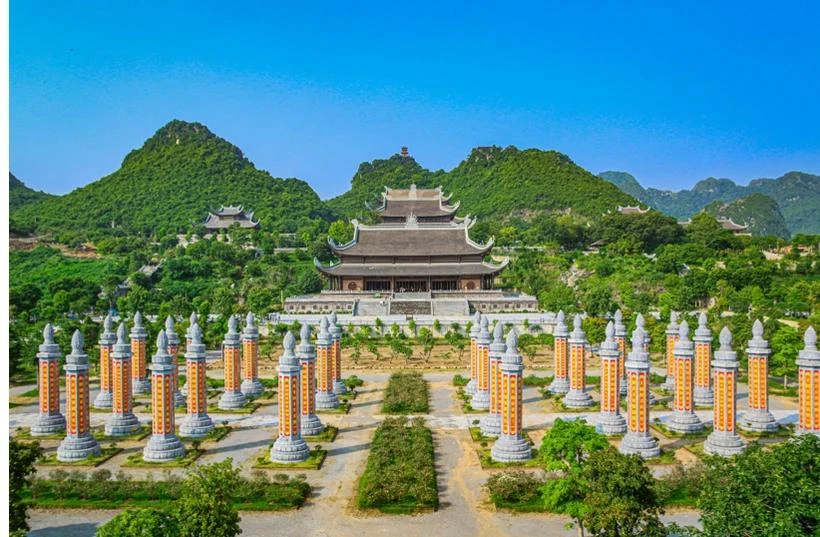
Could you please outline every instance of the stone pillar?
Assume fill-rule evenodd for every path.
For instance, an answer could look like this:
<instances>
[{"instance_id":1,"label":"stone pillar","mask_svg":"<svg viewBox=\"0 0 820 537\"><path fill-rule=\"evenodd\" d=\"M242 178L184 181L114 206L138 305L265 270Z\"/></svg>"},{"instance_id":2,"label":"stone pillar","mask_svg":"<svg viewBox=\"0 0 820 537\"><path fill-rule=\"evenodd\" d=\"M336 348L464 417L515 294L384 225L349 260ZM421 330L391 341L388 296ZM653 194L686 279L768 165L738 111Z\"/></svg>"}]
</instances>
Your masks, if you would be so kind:
<instances>
[{"instance_id":1,"label":"stone pillar","mask_svg":"<svg viewBox=\"0 0 820 537\"><path fill-rule=\"evenodd\" d=\"M185 355L188 378L187 387L187 413L180 426L180 436L200 438L208 435L215 427L207 412L206 354L206 348L203 342L202 332L198 325L194 324L189 329L190 338L187 342Z\"/></svg>"},{"instance_id":2,"label":"stone pillar","mask_svg":"<svg viewBox=\"0 0 820 537\"><path fill-rule=\"evenodd\" d=\"M165 331L168 342L168 353L172 359L172 363L174 367L172 375L172 387L174 391L174 403L176 407L186 407L186 398L179 388L179 368L178 359L179 345L180 341L178 336L175 331L175 322L172 316L167 316L165 323Z\"/></svg>"},{"instance_id":3,"label":"stone pillar","mask_svg":"<svg viewBox=\"0 0 820 537\"><path fill-rule=\"evenodd\" d=\"M300 334L300 343L296 349L296 353L301 369L301 435L306 436L318 435L324 430L324 426L316 414L316 354L315 347L310 343L311 331L308 323L303 323Z\"/></svg>"},{"instance_id":4,"label":"stone pillar","mask_svg":"<svg viewBox=\"0 0 820 537\"><path fill-rule=\"evenodd\" d=\"M648 332L645 327L645 320L642 314L639 313L636 318L636 327L641 328L644 334L642 349L646 354L650 353L650 348L651 338Z\"/></svg>"},{"instance_id":5,"label":"stone pillar","mask_svg":"<svg viewBox=\"0 0 820 537\"><path fill-rule=\"evenodd\" d=\"M480 331L481 321L481 316L480 312L476 312L473 317L472 322L473 323L469 332L470 342L470 379L464 390L464 393L469 396L474 395L477 387L476 347L476 340Z\"/></svg>"},{"instance_id":6,"label":"stone pillar","mask_svg":"<svg viewBox=\"0 0 820 537\"><path fill-rule=\"evenodd\" d=\"M673 415L666 425L670 430L684 434L694 433L702 431L704 426L694 411L694 400L693 396L694 384L694 353L693 344L689 337L689 330L688 323L684 320L679 326L679 337L674 345L674 360L673 367L675 382L673 401Z\"/></svg>"},{"instance_id":7,"label":"stone pillar","mask_svg":"<svg viewBox=\"0 0 820 537\"><path fill-rule=\"evenodd\" d=\"M490 401L489 414L481 419L481 431L483 435L491 437L498 437L501 433L501 387L502 381L501 364L503 356L506 350L506 346L503 336L503 326L501 322L497 322L493 332L493 341L490 345L489 350L489 385Z\"/></svg>"},{"instance_id":8,"label":"stone pillar","mask_svg":"<svg viewBox=\"0 0 820 537\"><path fill-rule=\"evenodd\" d=\"M242 408L246 404L247 400L240 387L240 337L238 331L238 321L236 316L232 315L229 320L229 328L223 342L224 383L225 381L224 391L218 403L218 408L226 410Z\"/></svg>"},{"instance_id":9,"label":"stone pillar","mask_svg":"<svg viewBox=\"0 0 820 537\"><path fill-rule=\"evenodd\" d=\"M66 364L64 368L66 373L66 394L67 418L66 429L67 435L58 447L57 454L57 459L62 462L72 462L81 460L101 454L100 446L91 434L90 421L89 364L88 355L83 352L83 337L80 331L76 330L71 340L72 352L66 356Z\"/></svg>"},{"instance_id":10,"label":"stone pillar","mask_svg":"<svg viewBox=\"0 0 820 537\"><path fill-rule=\"evenodd\" d=\"M626 327L623 322L623 316L621 310L617 309L614 315L614 340L618 347L619 354L617 368L618 372L619 396L626 394L625 363L627 356L627 332Z\"/></svg>"},{"instance_id":11,"label":"stone pillar","mask_svg":"<svg viewBox=\"0 0 820 537\"><path fill-rule=\"evenodd\" d=\"M168 341L164 329L157 336L156 353L153 357L150 367L152 382L152 434L143 451L143 459L147 462L163 462L184 456L186 450L175 433L175 419L174 388L172 383L174 366L171 356L168 352Z\"/></svg>"},{"instance_id":12,"label":"stone pillar","mask_svg":"<svg viewBox=\"0 0 820 537\"><path fill-rule=\"evenodd\" d=\"M113 330L113 321L110 314L105 317L103 325L103 331L99 338L100 360L100 390L94 400L93 407L101 409L110 409L113 405L112 376L111 365L111 356L116 339L116 335Z\"/></svg>"},{"instance_id":13,"label":"stone pillar","mask_svg":"<svg viewBox=\"0 0 820 537\"><path fill-rule=\"evenodd\" d=\"M332 339L333 365L333 392L338 395L346 393L347 389L342 379L341 368L341 363L342 349L341 345L342 337L342 330L338 323L336 312L334 310L328 318L330 335Z\"/></svg>"},{"instance_id":14,"label":"stone pillar","mask_svg":"<svg viewBox=\"0 0 820 537\"><path fill-rule=\"evenodd\" d=\"M712 455L731 456L742 452L745 446L743 441L736 431L736 408L737 376L739 365L736 355L731 349L732 337L728 328L724 327L720 333L720 349L715 353L713 363L714 385L713 430L709 435L704 445L704 451Z\"/></svg>"},{"instance_id":15,"label":"stone pillar","mask_svg":"<svg viewBox=\"0 0 820 537\"><path fill-rule=\"evenodd\" d=\"M43 436L55 434L64 431L66 427L66 421L60 410L59 363L61 354L59 347L55 342L52 324L46 324L43 333L44 342L40 346L37 354L38 362L39 388L39 415L37 420L30 430L31 436Z\"/></svg>"},{"instance_id":16,"label":"stone pillar","mask_svg":"<svg viewBox=\"0 0 820 537\"><path fill-rule=\"evenodd\" d=\"M570 367L569 373L570 377L570 388L563 400L565 405L570 408L585 408L593 405L593 401L590 395L586 391L585 378L586 374L585 361L585 355L586 347L588 343L584 332L582 328L582 317L577 313L574 318L574 328L568 339Z\"/></svg>"},{"instance_id":17,"label":"stone pillar","mask_svg":"<svg viewBox=\"0 0 820 537\"><path fill-rule=\"evenodd\" d=\"M740 426L744 429L754 432L764 432L777 430L778 424L769 410L768 399L768 359L771 352L768 343L763 337L763 326L759 319L754 322L752 330L753 338L749 341L746 351L748 363L748 403L749 409L743 416Z\"/></svg>"},{"instance_id":18,"label":"stone pillar","mask_svg":"<svg viewBox=\"0 0 820 537\"><path fill-rule=\"evenodd\" d=\"M650 404L649 399L650 370L649 353L643 349L642 343L645 339L644 329L639 325L633 333L632 342L632 349L625 364L627 376L627 432L619 446L619 451L624 454L637 454L646 459L660 456L660 448L658 442L651 434L649 423Z\"/></svg>"},{"instance_id":19,"label":"stone pillar","mask_svg":"<svg viewBox=\"0 0 820 537\"><path fill-rule=\"evenodd\" d=\"M246 326L242 334L242 378L241 391L248 398L257 397L263 393L264 387L258 377L259 334L255 321L254 315L249 312L246 318Z\"/></svg>"},{"instance_id":20,"label":"stone pillar","mask_svg":"<svg viewBox=\"0 0 820 537\"><path fill-rule=\"evenodd\" d=\"M674 348L679 336L678 314L673 311L670 315L670 322L667 326L666 333L666 368L667 372L665 381L662 387L672 393L675 388Z\"/></svg>"},{"instance_id":21,"label":"stone pillar","mask_svg":"<svg viewBox=\"0 0 820 537\"><path fill-rule=\"evenodd\" d=\"M317 378L316 399L316 408L324 410L339 408L339 401L336 395L333 391L332 337L329 331L329 322L327 316L322 316L320 324L320 331L317 337L316 346L316 352L317 356L316 365Z\"/></svg>"},{"instance_id":22,"label":"stone pillar","mask_svg":"<svg viewBox=\"0 0 820 537\"><path fill-rule=\"evenodd\" d=\"M569 375L568 342L569 332L566 325L564 312L560 310L556 317L555 327L553 332L554 342L554 378L548 390L554 394L566 394L569 390Z\"/></svg>"},{"instance_id":23,"label":"stone pillar","mask_svg":"<svg viewBox=\"0 0 820 537\"><path fill-rule=\"evenodd\" d=\"M105 426L105 436L127 436L139 431L141 427L139 420L133 413L131 347L127 339L125 325L121 322L117 331L117 340L112 353L112 379L113 401L112 414Z\"/></svg>"},{"instance_id":24,"label":"stone pillar","mask_svg":"<svg viewBox=\"0 0 820 537\"><path fill-rule=\"evenodd\" d=\"M797 430L797 434L814 434L820 436L820 353L816 347L817 337L814 327L809 327L804 334L804 349L799 352L797 361L798 371L799 416Z\"/></svg>"},{"instance_id":25,"label":"stone pillar","mask_svg":"<svg viewBox=\"0 0 820 537\"><path fill-rule=\"evenodd\" d=\"M143 325L143 319L140 312L136 312L130 335L131 346L132 386L132 394L148 394L151 390L151 384L147 377L147 332Z\"/></svg>"},{"instance_id":26,"label":"stone pillar","mask_svg":"<svg viewBox=\"0 0 820 537\"><path fill-rule=\"evenodd\" d=\"M189 320L189 325L186 331L186 353L188 348L192 342L192 327L196 325L198 326L198 317L195 311L190 314ZM188 375L186 370L186 381L182 388L183 393L188 394Z\"/></svg>"},{"instance_id":27,"label":"stone pillar","mask_svg":"<svg viewBox=\"0 0 820 537\"><path fill-rule=\"evenodd\" d=\"M489 383L489 358L490 336L488 328L488 317L482 316L480 331L476 340L476 390L471 400L471 405L474 409L479 410L489 409L490 404Z\"/></svg>"},{"instance_id":28,"label":"stone pillar","mask_svg":"<svg viewBox=\"0 0 820 537\"><path fill-rule=\"evenodd\" d=\"M619 370L620 360L619 344L615 337L615 325L610 321L606 328L606 339L601 345L600 353L601 369L600 410L598 428L603 434L610 435L624 434L627 429L625 420L620 411L620 390L619 386L621 382Z\"/></svg>"},{"instance_id":29,"label":"stone pillar","mask_svg":"<svg viewBox=\"0 0 820 537\"><path fill-rule=\"evenodd\" d=\"M308 458L310 453L308 446L301 436L301 403L300 399L301 383L301 368L298 360L294 353L296 343L293 335L289 330L283 340L284 351L279 361L278 374L278 411L279 415L278 436L270 452L270 457L272 461L289 463L302 461Z\"/></svg>"},{"instance_id":30,"label":"stone pillar","mask_svg":"<svg viewBox=\"0 0 820 537\"><path fill-rule=\"evenodd\" d=\"M696 405L709 406L713 404L713 391L711 385L711 368L710 364L712 352L712 333L708 327L706 314L702 312L699 317L698 323L698 327L695 332L694 341L695 363L694 396L694 401Z\"/></svg>"},{"instance_id":31,"label":"stone pillar","mask_svg":"<svg viewBox=\"0 0 820 537\"><path fill-rule=\"evenodd\" d=\"M506 342L506 350L503 356L501 366L501 434L492 447L491 456L493 460L501 462L510 462L526 460L532 458L532 448L523 436L522 432L523 422L522 412L523 404L523 361L517 350L517 333L514 327L509 333Z\"/></svg>"}]
</instances>

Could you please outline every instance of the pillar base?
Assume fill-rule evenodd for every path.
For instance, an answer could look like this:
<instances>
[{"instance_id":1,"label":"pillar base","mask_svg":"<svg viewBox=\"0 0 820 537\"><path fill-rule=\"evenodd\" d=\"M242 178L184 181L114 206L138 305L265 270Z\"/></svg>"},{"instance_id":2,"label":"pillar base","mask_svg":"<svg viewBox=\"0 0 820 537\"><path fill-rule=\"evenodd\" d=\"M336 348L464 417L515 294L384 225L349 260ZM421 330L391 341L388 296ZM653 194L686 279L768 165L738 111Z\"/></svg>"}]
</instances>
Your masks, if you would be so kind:
<instances>
[{"instance_id":1,"label":"pillar base","mask_svg":"<svg viewBox=\"0 0 820 537\"><path fill-rule=\"evenodd\" d=\"M753 410L743 414L742 418L738 423L742 429L754 432L768 432L775 431L780 427L771 413L767 410Z\"/></svg>"},{"instance_id":2,"label":"pillar base","mask_svg":"<svg viewBox=\"0 0 820 537\"><path fill-rule=\"evenodd\" d=\"M33 436L44 436L56 434L65 431L66 427L66 421L64 416L59 413L54 414L40 414L37 421L30 429L30 434Z\"/></svg>"},{"instance_id":3,"label":"pillar base","mask_svg":"<svg viewBox=\"0 0 820 537\"><path fill-rule=\"evenodd\" d=\"M214 430L214 425L212 419L206 414L187 414L185 418L183 418L179 428L179 435L184 437L197 438L205 437Z\"/></svg>"},{"instance_id":4,"label":"pillar base","mask_svg":"<svg viewBox=\"0 0 820 537\"><path fill-rule=\"evenodd\" d=\"M701 406L712 406L714 398L713 394L713 390L710 388L703 388L695 387L693 393L693 400L696 405Z\"/></svg>"},{"instance_id":5,"label":"pillar base","mask_svg":"<svg viewBox=\"0 0 820 537\"><path fill-rule=\"evenodd\" d=\"M471 378L467 384L464 388L464 393L469 396L470 396L474 395L477 390L477 384L476 379Z\"/></svg>"},{"instance_id":6,"label":"pillar base","mask_svg":"<svg viewBox=\"0 0 820 537\"><path fill-rule=\"evenodd\" d=\"M555 377L548 389L552 394L562 395L566 394L569 390L569 379L565 377L563 378L559 378Z\"/></svg>"},{"instance_id":7,"label":"pillar base","mask_svg":"<svg viewBox=\"0 0 820 537\"><path fill-rule=\"evenodd\" d=\"M344 380L338 379L340 380L335 380L333 383L333 392L338 395L341 395L346 393L347 392L347 388L343 381Z\"/></svg>"},{"instance_id":8,"label":"pillar base","mask_svg":"<svg viewBox=\"0 0 820 537\"><path fill-rule=\"evenodd\" d=\"M316 393L316 408L324 410L335 409L339 407L339 401L336 394L331 391L328 392L318 391Z\"/></svg>"},{"instance_id":9,"label":"pillar base","mask_svg":"<svg viewBox=\"0 0 820 537\"><path fill-rule=\"evenodd\" d=\"M490 396L488 391L477 390L472 397L470 404L473 409L478 410L482 410L489 409L490 403Z\"/></svg>"},{"instance_id":10,"label":"pillar base","mask_svg":"<svg viewBox=\"0 0 820 537\"><path fill-rule=\"evenodd\" d=\"M113 407L113 393L110 391L100 391L95 398L92 407L100 409L109 409Z\"/></svg>"},{"instance_id":11,"label":"pillar base","mask_svg":"<svg viewBox=\"0 0 820 537\"><path fill-rule=\"evenodd\" d=\"M707 438L704 444L704 451L709 454L727 457L741 453L745 448L745 444L739 435L735 433L722 432L718 431L713 431Z\"/></svg>"},{"instance_id":12,"label":"pillar base","mask_svg":"<svg viewBox=\"0 0 820 537\"><path fill-rule=\"evenodd\" d=\"M482 418L480 426L481 432L484 436L495 437L499 437L501 434L501 415L492 413Z\"/></svg>"},{"instance_id":13,"label":"pillar base","mask_svg":"<svg viewBox=\"0 0 820 537\"><path fill-rule=\"evenodd\" d=\"M151 394L151 382L146 378L142 379L132 379L132 394Z\"/></svg>"},{"instance_id":14,"label":"pillar base","mask_svg":"<svg viewBox=\"0 0 820 537\"><path fill-rule=\"evenodd\" d=\"M258 378L256 379L247 379L243 380L240 389L243 395L248 398L253 397L257 397L261 395L264 391L264 386Z\"/></svg>"},{"instance_id":15,"label":"pillar base","mask_svg":"<svg viewBox=\"0 0 820 537\"><path fill-rule=\"evenodd\" d=\"M62 441L57 450L57 460L63 462L74 462L87 459L88 457L100 455L101 451L99 444L89 432L84 434L72 437L68 436Z\"/></svg>"},{"instance_id":16,"label":"pillar base","mask_svg":"<svg viewBox=\"0 0 820 537\"><path fill-rule=\"evenodd\" d=\"M619 452L626 455L636 454L645 459L649 459L659 457L661 452L660 447L656 439L651 436L644 433L628 433L624 437L619 446Z\"/></svg>"},{"instance_id":17,"label":"pillar base","mask_svg":"<svg viewBox=\"0 0 820 537\"><path fill-rule=\"evenodd\" d=\"M670 420L662 424L670 430L682 434L688 434L697 433L703 431L704 425L696 414L687 412L675 412Z\"/></svg>"},{"instance_id":18,"label":"pillar base","mask_svg":"<svg viewBox=\"0 0 820 537\"><path fill-rule=\"evenodd\" d=\"M147 462L163 462L179 458L185 456L185 448L179 439L174 435L162 436L164 435L152 435L149 440L143 451L143 460Z\"/></svg>"},{"instance_id":19,"label":"pillar base","mask_svg":"<svg viewBox=\"0 0 820 537\"><path fill-rule=\"evenodd\" d=\"M113 414L105 426L105 435L114 437L119 436L126 436L139 432L141 425L137 417L131 412Z\"/></svg>"},{"instance_id":20,"label":"pillar base","mask_svg":"<svg viewBox=\"0 0 820 537\"><path fill-rule=\"evenodd\" d=\"M177 407L186 407L187 405L187 401L186 396L180 391L178 391L174 393L174 406Z\"/></svg>"},{"instance_id":21,"label":"pillar base","mask_svg":"<svg viewBox=\"0 0 820 537\"><path fill-rule=\"evenodd\" d=\"M600 433L607 435L616 435L625 434L627 431L627 426L626 421L623 415L619 413L600 413L598 421L597 428Z\"/></svg>"},{"instance_id":22,"label":"pillar base","mask_svg":"<svg viewBox=\"0 0 820 537\"><path fill-rule=\"evenodd\" d=\"M491 452L491 457L494 461L501 462L510 462L525 461L532 458L532 447L523 437L519 436L502 435L493 445Z\"/></svg>"},{"instance_id":23,"label":"pillar base","mask_svg":"<svg viewBox=\"0 0 820 537\"><path fill-rule=\"evenodd\" d=\"M570 389L565 396L563 400L564 405L570 408L584 408L592 406L594 403L592 397L587 392L580 390Z\"/></svg>"},{"instance_id":24,"label":"pillar base","mask_svg":"<svg viewBox=\"0 0 820 537\"><path fill-rule=\"evenodd\" d=\"M672 393L674 393L675 389L675 384L674 377L671 377L667 375L664 382L661 384L661 388Z\"/></svg>"},{"instance_id":25,"label":"pillar base","mask_svg":"<svg viewBox=\"0 0 820 537\"><path fill-rule=\"evenodd\" d=\"M218 402L218 408L225 410L230 410L244 407L247 402L245 395L240 391L233 391L229 392L227 391L223 393Z\"/></svg>"},{"instance_id":26,"label":"pillar base","mask_svg":"<svg viewBox=\"0 0 820 537\"><path fill-rule=\"evenodd\" d=\"M271 461L283 463L294 463L306 460L310 454L310 450L306 442L300 437L284 437L280 436L275 442L270 452L270 457Z\"/></svg>"},{"instance_id":27,"label":"pillar base","mask_svg":"<svg viewBox=\"0 0 820 537\"><path fill-rule=\"evenodd\" d=\"M301 421L301 436L314 436L320 434L324 431L325 427L324 425L316 414L310 414L306 415L303 415Z\"/></svg>"}]
</instances>

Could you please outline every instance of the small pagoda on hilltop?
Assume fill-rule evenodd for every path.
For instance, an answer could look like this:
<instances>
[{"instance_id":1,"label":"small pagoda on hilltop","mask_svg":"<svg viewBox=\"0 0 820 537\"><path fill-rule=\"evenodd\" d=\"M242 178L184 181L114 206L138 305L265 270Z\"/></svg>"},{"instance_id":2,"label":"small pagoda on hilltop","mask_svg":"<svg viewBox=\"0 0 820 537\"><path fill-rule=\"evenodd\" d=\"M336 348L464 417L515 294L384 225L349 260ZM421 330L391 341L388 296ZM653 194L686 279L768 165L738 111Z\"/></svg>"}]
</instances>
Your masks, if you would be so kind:
<instances>
[{"instance_id":1,"label":"small pagoda on hilltop","mask_svg":"<svg viewBox=\"0 0 820 537\"><path fill-rule=\"evenodd\" d=\"M412 185L409 189L386 189L382 196L383 204L376 209L381 213L381 223L374 225L364 225L353 219L354 235L350 242L340 245L329 238L330 248L340 262L326 267L315 259L316 266L330 281L331 290L393 292L462 291L489 290L494 288L495 276L506 267L508 259L497 265L484 262L493 245L493 238L485 244L479 244L469 238L469 231L476 219L455 217L458 204L448 205L449 196L443 196L441 188L421 190Z\"/></svg>"},{"instance_id":2,"label":"small pagoda on hilltop","mask_svg":"<svg viewBox=\"0 0 820 537\"><path fill-rule=\"evenodd\" d=\"M204 224L207 230L213 231L217 230L230 228L232 225L237 224L242 228L259 228L259 222L253 220L253 211L245 212L242 206L222 206L217 211L209 212Z\"/></svg>"},{"instance_id":3,"label":"small pagoda on hilltop","mask_svg":"<svg viewBox=\"0 0 820 537\"><path fill-rule=\"evenodd\" d=\"M748 225L735 223L731 218L717 216L716 220L724 230L731 232L734 236L751 236ZM687 227L692 221L690 217L689 219L677 222L683 227Z\"/></svg>"}]
</instances>

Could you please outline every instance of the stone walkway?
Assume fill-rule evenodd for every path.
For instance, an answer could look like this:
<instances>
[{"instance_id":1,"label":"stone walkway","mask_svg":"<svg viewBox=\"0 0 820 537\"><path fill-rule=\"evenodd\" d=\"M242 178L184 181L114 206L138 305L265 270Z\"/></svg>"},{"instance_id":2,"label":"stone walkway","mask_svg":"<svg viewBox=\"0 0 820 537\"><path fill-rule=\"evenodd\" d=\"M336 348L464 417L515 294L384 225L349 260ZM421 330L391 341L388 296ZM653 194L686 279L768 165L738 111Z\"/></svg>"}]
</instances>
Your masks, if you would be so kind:
<instances>
[{"instance_id":1,"label":"stone walkway","mask_svg":"<svg viewBox=\"0 0 820 537\"><path fill-rule=\"evenodd\" d=\"M498 512L488 503L483 485L489 474L480 468L475 444L470 439L468 426L481 415L463 415L452 381L453 372L425 373L431 389L431 413L424 418L434 431L441 508L437 512L411 516L396 516L362 513L354 508L356 484L365 464L373 431L384 417L379 412L388 373L358 374L365 382L348 415L320 414L323 422L339 427L339 435L333 443L323 444L330 453L320 471L288 470L284 473L305 473L315 492L302 509L278 513L242 513L243 536L310 536L415 535L435 536L574 535L576 530L565 528L566 517L538 514L515 514ZM276 406L268 403L251 415L213 414L215 422L229 421L235 430L218 444L207 445L201 462L216 462L230 457L248 474L257 455L273 441L276 429ZM61 537L92 536L97 526L115 515L117 511L35 510L31 512L32 535ZM540 432L558 417L576 418L585 417L591 423L596 422L597 414L562 414L550 412L537 390L529 387L525 389L524 427L533 430L533 436L540 440ZM30 425L36 416L36 406L25 405L10 410L10 429ZM784 422L793 421L797 416L790 401L772 397L771 404L775 417ZM120 443L127 450L100 466L115 472L130 453L138 452L144 441ZM668 514L667 519L683 524L697 524L697 514L689 510ZM137 479L151 472L160 477L160 470L123 469ZM92 425L102 425L108 414L92 413ZM711 421L711 411L699 412L704 421ZM44 441L46 448L55 449L59 441ZM738 402L740 412L745 408L745 397ZM651 414L662 418L670 413L665 411ZM18 394L30 388L14 388ZM144 421L148 414L137 414ZM745 395L745 386L738 390ZM181 475L184 470L173 470Z\"/></svg>"}]
</instances>

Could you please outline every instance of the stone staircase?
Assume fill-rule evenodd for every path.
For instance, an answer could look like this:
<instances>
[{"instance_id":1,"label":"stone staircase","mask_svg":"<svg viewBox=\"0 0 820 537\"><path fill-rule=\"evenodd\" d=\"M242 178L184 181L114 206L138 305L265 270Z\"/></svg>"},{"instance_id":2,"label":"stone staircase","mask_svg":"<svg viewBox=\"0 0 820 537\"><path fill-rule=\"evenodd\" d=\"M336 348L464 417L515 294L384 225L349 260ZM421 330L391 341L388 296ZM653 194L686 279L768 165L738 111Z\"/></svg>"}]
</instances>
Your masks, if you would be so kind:
<instances>
[{"instance_id":1,"label":"stone staircase","mask_svg":"<svg viewBox=\"0 0 820 537\"><path fill-rule=\"evenodd\" d=\"M431 300L394 300L389 303L389 315L405 315L409 316L420 315L432 315L432 307Z\"/></svg>"}]
</instances>

